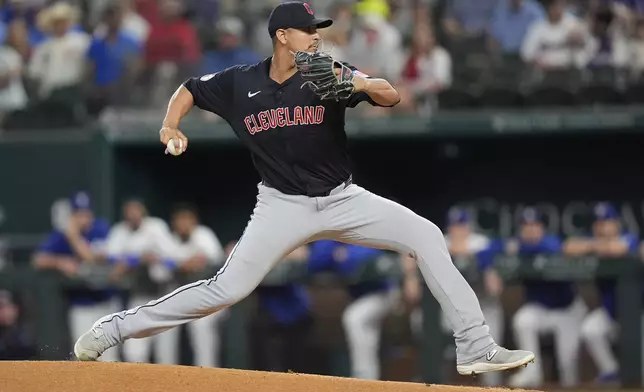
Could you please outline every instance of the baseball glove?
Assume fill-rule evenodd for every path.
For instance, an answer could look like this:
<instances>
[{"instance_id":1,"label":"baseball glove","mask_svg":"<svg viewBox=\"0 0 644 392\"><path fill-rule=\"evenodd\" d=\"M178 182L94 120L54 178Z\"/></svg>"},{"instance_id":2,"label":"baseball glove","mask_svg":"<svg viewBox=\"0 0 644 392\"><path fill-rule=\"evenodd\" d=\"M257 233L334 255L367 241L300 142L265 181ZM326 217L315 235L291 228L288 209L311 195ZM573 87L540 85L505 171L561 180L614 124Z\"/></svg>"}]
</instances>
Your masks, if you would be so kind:
<instances>
[{"instance_id":1,"label":"baseball glove","mask_svg":"<svg viewBox=\"0 0 644 392\"><path fill-rule=\"evenodd\" d=\"M322 99L333 99L337 101L347 99L350 97L354 90L353 80L354 76L353 71L348 67L342 63L333 59L330 55L323 53L309 53L300 51L295 54L295 62L297 68L305 82L302 86L308 85L312 90L316 94ZM336 69L340 70L339 75L336 75Z\"/></svg>"}]
</instances>

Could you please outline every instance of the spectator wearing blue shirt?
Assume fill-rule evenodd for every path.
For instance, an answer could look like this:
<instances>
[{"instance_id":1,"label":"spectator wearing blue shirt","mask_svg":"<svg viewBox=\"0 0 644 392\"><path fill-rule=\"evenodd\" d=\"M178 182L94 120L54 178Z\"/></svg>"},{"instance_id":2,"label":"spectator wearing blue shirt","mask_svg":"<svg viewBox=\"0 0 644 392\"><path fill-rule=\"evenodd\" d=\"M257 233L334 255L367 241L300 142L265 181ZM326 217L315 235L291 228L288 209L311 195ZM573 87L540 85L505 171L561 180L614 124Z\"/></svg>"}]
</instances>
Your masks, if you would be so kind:
<instances>
[{"instance_id":1,"label":"spectator wearing blue shirt","mask_svg":"<svg viewBox=\"0 0 644 392\"><path fill-rule=\"evenodd\" d=\"M443 26L448 35L453 39L482 36L488 31L493 14L500 0L479 0L475 1L469 0L452 0L447 3L444 19L443 17Z\"/></svg>"},{"instance_id":2,"label":"spectator wearing blue shirt","mask_svg":"<svg viewBox=\"0 0 644 392\"><path fill-rule=\"evenodd\" d=\"M35 268L43 270L56 270L71 278L77 276L81 264L86 263L91 264L105 261L105 242L109 229L109 224L103 219L95 218L91 208L91 202L87 193L79 192L72 197L70 201L72 212L65 230L54 230L39 248L34 256L33 263ZM95 320L110 312L121 310L120 302L114 290L75 290L70 293L69 323L72 343L86 330L92 327ZM117 360L117 350L113 348L107 351L108 355L103 361L110 361Z\"/></svg>"},{"instance_id":3,"label":"spectator wearing blue shirt","mask_svg":"<svg viewBox=\"0 0 644 392\"><path fill-rule=\"evenodd\" d=\"M235 17L224 17L217 23L216 30L218 37L218 42L217 49L213 51L205 51L201 66L203 74L209 74L220 71L232 66L240 64L251 64L261 60L259 56L250 48L243 45L244 33L244 26L241 20Z\"/></svg>"},{"instance_id":4,"label":"spectator wearing blue shirt","mask_svg":"<svg viewBox=\"0 0 644 392\"><path fill-rule=\"evenodd\" d=\"M539 337L544 334L553 334L561 384L565 387L572 387L578 383L578 355L580 342L579 329L586 310L584 302L577 297L573 282L549 282L528 280L524 282L525 290L525 303L514 316L512 323L517 344L520 349L535 350L535 357L540 357ZM557 236L546 233L542 215L535 208L529 207L522 211L519 237L506 241L506 253L513 255L524 256L552 255L561 253L562 243ZM543 384L543 370L541 362L537 361L534 365L521 370L510 379L510 387L535 387Z\"/></svg>"},{"instance_id":5,"label":"spectator wearing blue shirt","mask_svg":"<svg viewBox=\"0 0 644 392\"><path fill-rule=\"evenodd\" d=\"M124 9L117 6L110 6L104 12L104 20L105 32L100 35L95 35L88 50L87 56L94 89L93 93L90 99L90 113L98 113L106 106L117 103L125 103L124 99L126 88L133 84L141 68L141 62L142 44L122 29L124 14Z\"/></svg>"},{"instance_id":6,"label":"spectator wearing blue shirt","mask_svg":"<svg viewBox=\"0 0 644 392\"><path fill-rule=\"evenodd\" d=\"M255 366L257 370L284 372L293 369L301 371L302 364L306 362L308 338L312 330L313 320L310 311L311 303L308 291L304 285L298 284L289 284L282 286L258 286L255 291L258 298L259 313L253 324L254 331L253 336L254 346L259 352ZM307 250L305 246L297 249L283 259L281 263L299 263L306 262L307 256ZM227 247L227 253L231 254L232 244Z\"/></svg>"},{"instance_id":7,"label":"spectator wearing blue shirt","mask_svg":"<svg viewBox=\"0 0 644 392\"><path fill-rule=\"evenodd\" d=\"M615 355L612 351L611 346L618 337L618 325L615 319L616 315L616 303L615 298L616 284L614 280L598 280L597 285L601 296L602 306L590 312L583 322L581 329L581 336L598 369L599 374L597 379L598 383L610 383L618 381L619 364ZM615 206L609 203L602 202L597 204L594 209L594 222L592 228L592 237L586 238L572 238L567 241L565 249L567 255L576 256L591 254L607 258L616 258L637 254L639 241L638 236L632 233L624 232L621 227L619 214Z\"/></svg>"},{"instance_id":8,"label":"spectator wearing blue shirt","mask_svg":"<svg viewBox=\"0 0 644 392\"><path fill-rule=\"evenodd\" d=\"M533 0L502 0L497 6L494 12L490 26L489 33L493 43L499 46L501 51L505 54L519 54L524 39L532 23L545 18L545 12L541 4Z\"/></svg>"},{"instance_id":9,"label":"spectator wearing blue shirt","mask_svg":"<svg viewBox=\"0 0 644 392\"><path fill-rule=\"evenodd\" d=\"M348 346L351 363L351 376L355 378L378 380L380 376L380 368L379 349L382 326L384 319L392 310L395 303L394 298L394 283L388 280L355 284L348 287L349 294L353 300L344 311L342 319ZM341 276L349 276L353 274L366 263L376 262L384 254L381 250L355 245L350 245L328 240L316 241L310 245L309 264L309 271L313 273L327 270L335 272Z\"/></svg>"}]
</instances>

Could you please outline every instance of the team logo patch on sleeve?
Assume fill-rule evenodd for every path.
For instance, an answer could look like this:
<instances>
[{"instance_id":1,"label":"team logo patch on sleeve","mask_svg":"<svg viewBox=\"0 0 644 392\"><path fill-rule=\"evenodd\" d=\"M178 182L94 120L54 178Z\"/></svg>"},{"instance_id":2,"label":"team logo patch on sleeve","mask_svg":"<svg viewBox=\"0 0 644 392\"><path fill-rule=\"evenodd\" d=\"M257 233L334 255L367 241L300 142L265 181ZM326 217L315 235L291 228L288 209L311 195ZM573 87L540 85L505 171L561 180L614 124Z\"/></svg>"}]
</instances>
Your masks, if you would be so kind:
<instances>
[{"instance_id":1,"label":"team logo patch on sleeve","mask_svg":"<svg viewBox=\"0 0 644 392\"><path fill-rule=\"evenodd\" d=\"M213 78L217 73L211 73L213 74L208 74L201 77L200 80L205 82Z\"/></svg>"}]
</instances>

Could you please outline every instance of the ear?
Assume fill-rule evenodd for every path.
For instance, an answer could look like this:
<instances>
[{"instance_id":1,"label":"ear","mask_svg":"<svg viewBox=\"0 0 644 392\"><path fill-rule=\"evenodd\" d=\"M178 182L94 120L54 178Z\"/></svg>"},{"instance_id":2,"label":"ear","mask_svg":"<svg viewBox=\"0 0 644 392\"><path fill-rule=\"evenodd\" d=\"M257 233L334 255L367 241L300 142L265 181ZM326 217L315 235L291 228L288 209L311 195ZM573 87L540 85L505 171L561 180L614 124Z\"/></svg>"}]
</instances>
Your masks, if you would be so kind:
<instances>
[{"instance_id":1,"label":"ear","mask_svg":"<svg viewBox=\"0 0 644 392\"><path fill-rule=\"evenodd\" d=\"M276 31L276 38L281 44L285 45L287 41L286 34L286 30L281 29Z\"/></svg>"}]
</instances>

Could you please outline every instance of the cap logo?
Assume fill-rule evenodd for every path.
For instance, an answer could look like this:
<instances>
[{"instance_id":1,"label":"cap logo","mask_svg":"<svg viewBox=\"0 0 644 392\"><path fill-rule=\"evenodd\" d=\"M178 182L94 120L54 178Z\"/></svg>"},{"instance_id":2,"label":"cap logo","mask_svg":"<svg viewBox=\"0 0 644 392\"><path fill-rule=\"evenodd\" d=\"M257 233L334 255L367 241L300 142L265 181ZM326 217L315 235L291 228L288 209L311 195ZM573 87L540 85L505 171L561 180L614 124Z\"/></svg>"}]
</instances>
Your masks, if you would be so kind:
<instances>
[{"instance_id":1,"label":"cap logo","mask_svg":"<svg viewBox=\"0 0 644 392\"><path fill-rule=\"evenodd\" d=\"M314 15L314 13L312 9L308 3L303 3L303 5L308 13L311 15Z\"/></svg>"},{"instance_id":2,"label":"cap logo","mask_svg":"<svg viewBox=\"0 0 644 392\"><path fill-rule=\"evenodd\" d=\"M89 197L86 193L82 192L76 196L75 201L76 205L81 208L87 208L89 205Z\"/></svg>"}]
</instances>

